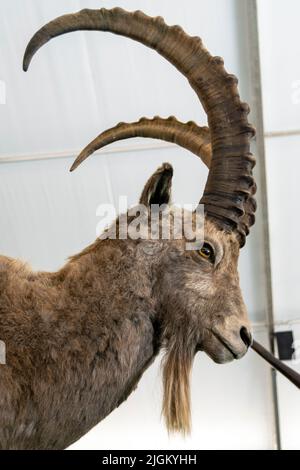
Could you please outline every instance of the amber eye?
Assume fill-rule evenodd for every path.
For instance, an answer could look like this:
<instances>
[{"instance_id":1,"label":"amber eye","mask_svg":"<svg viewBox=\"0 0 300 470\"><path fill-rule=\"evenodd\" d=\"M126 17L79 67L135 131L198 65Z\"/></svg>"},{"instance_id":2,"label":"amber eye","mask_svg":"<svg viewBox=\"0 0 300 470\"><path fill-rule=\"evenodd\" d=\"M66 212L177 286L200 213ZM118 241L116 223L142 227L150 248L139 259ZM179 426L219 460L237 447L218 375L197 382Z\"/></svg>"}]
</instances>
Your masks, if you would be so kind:
<instances>
[{"instance_id":1,"label":"amber eye","mask_svg":"<svg viewBox=\"0 0 300 470\"><path fill-rule=\"evenodd\" d=\"M213 263L215 259L214 251L211 245L205 242L202 247L198 252L199 253L201 257L212 262Z\"/></svg>"}]
</instances>

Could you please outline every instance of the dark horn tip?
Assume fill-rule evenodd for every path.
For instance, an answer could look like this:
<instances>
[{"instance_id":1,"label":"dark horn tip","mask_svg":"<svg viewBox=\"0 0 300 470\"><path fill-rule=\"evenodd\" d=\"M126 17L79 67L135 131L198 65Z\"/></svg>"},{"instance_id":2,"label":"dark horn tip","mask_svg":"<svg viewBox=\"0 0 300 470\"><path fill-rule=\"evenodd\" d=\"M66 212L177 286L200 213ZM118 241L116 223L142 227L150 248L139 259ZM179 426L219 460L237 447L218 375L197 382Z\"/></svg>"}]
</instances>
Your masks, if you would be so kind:
<instances>
[{"instance_id":1,"label":"dark horn tip","mask_svg":"<svg viewBox=\"0 0 300 470\"><path fill-rule=\"evenodd\" d=\"M32 54L30 54L28 50L28 45L24 54L23 61L23 71L26 73L30 65L32 58Z\"/></svg>"},{"instance_id":2,"label":"dark horn tip","mask_svg":"<svg viewBox=\"0 0 300 470\"><path fill-rule=\"evenodd\" d=\"M29 67L29 62L25 56L24 58L22 67L24 72L28 72L27 71Z\"/></svg>"}]
</instances>

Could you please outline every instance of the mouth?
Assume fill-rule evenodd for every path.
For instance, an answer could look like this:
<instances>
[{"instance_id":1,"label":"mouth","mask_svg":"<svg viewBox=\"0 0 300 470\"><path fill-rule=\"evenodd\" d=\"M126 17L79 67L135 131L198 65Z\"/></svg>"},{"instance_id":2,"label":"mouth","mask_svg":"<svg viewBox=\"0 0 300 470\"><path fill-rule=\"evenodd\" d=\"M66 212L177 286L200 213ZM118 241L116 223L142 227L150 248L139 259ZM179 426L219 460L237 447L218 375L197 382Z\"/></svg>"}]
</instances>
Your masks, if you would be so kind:
<instances>
[{"instance_id":1,"label":"mouth","mask_svg":"<svg viewBox=\"0 0 300 470\"><path fill-rule=\"evenodd\" d=\"M237 354L233 351L233 350L230 344L223 338L217 333L215 331L211 330L211 332L224 347L226 349L230 352L234 359L238 359L242 356Z\"/></svg>"}]
</instances>

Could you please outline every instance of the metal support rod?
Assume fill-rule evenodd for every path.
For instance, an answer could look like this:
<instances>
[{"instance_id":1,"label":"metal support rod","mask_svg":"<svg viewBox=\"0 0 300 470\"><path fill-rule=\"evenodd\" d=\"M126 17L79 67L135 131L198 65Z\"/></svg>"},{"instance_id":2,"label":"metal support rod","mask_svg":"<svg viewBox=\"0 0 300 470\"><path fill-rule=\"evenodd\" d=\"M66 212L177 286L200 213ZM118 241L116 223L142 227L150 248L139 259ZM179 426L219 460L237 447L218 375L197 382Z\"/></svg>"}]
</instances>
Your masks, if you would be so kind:
<instances>
[{"instance_id":1,"label":"metal support rod","mask_svg":"<svg viewBox=\"0 0 300 470\"><path fill-rule=\"evenodd\" d=\"M260 344L254 340L252 345L252 349L254 350L271 365L277 370L281 373L296 386L296 387L300 389L300 374L280 360L278 359Z\"/></svg>"},{"instance_id":2,"label":"metal support rod","mask_svg":"<svg viewBox=\"0 0 300 470\"><path fill-rule=\"evenodd\" d=\"M270 350L273 355L275 350L274 335L273 295L272 290L272 275L271 266L270 243L267 191L266 164L265 157L263 110L262 99L261 80L260 59L259 40L258 23L257 0L247 0L246 3L248 23L248 30L250 46L249 48L251 68L252 98L257 129L257 136L256 141L258 157L257 161L260 171L260 176L259 183L261 190L261 209L263 216L263 228L265 264L266 294L267 292L267 316L269 343ZM279 409L277 391L277 382L276 371L273 367L271 370L271 376L274 422L274 444L277 450L281 450L281 443L279 413Z\"/></svg>"}]
</instances>

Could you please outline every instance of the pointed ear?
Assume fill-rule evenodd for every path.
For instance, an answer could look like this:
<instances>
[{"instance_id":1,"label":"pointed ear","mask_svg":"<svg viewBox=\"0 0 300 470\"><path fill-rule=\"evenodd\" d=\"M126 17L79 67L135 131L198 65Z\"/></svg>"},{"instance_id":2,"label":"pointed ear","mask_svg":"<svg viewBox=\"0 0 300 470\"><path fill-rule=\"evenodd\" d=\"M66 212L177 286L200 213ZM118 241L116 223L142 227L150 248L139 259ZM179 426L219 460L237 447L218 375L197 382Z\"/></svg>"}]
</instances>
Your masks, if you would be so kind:
<instances>
[{"instance_id":1,"label":"pointed ear","mask_svg":"<svg viewBox=\"0 0 300 470\"><path fill-rule=\"evenodd\" d=\"M139 203L147 206L151 206L151 204L156 204L160 205L165 204L169 204L171 196L171 188L172 184L173 170L172 166L168 163L164 163L161 167L158 168L154 174L150 177L145 186L141 195Z\"/></svg>"}]
</instances>

